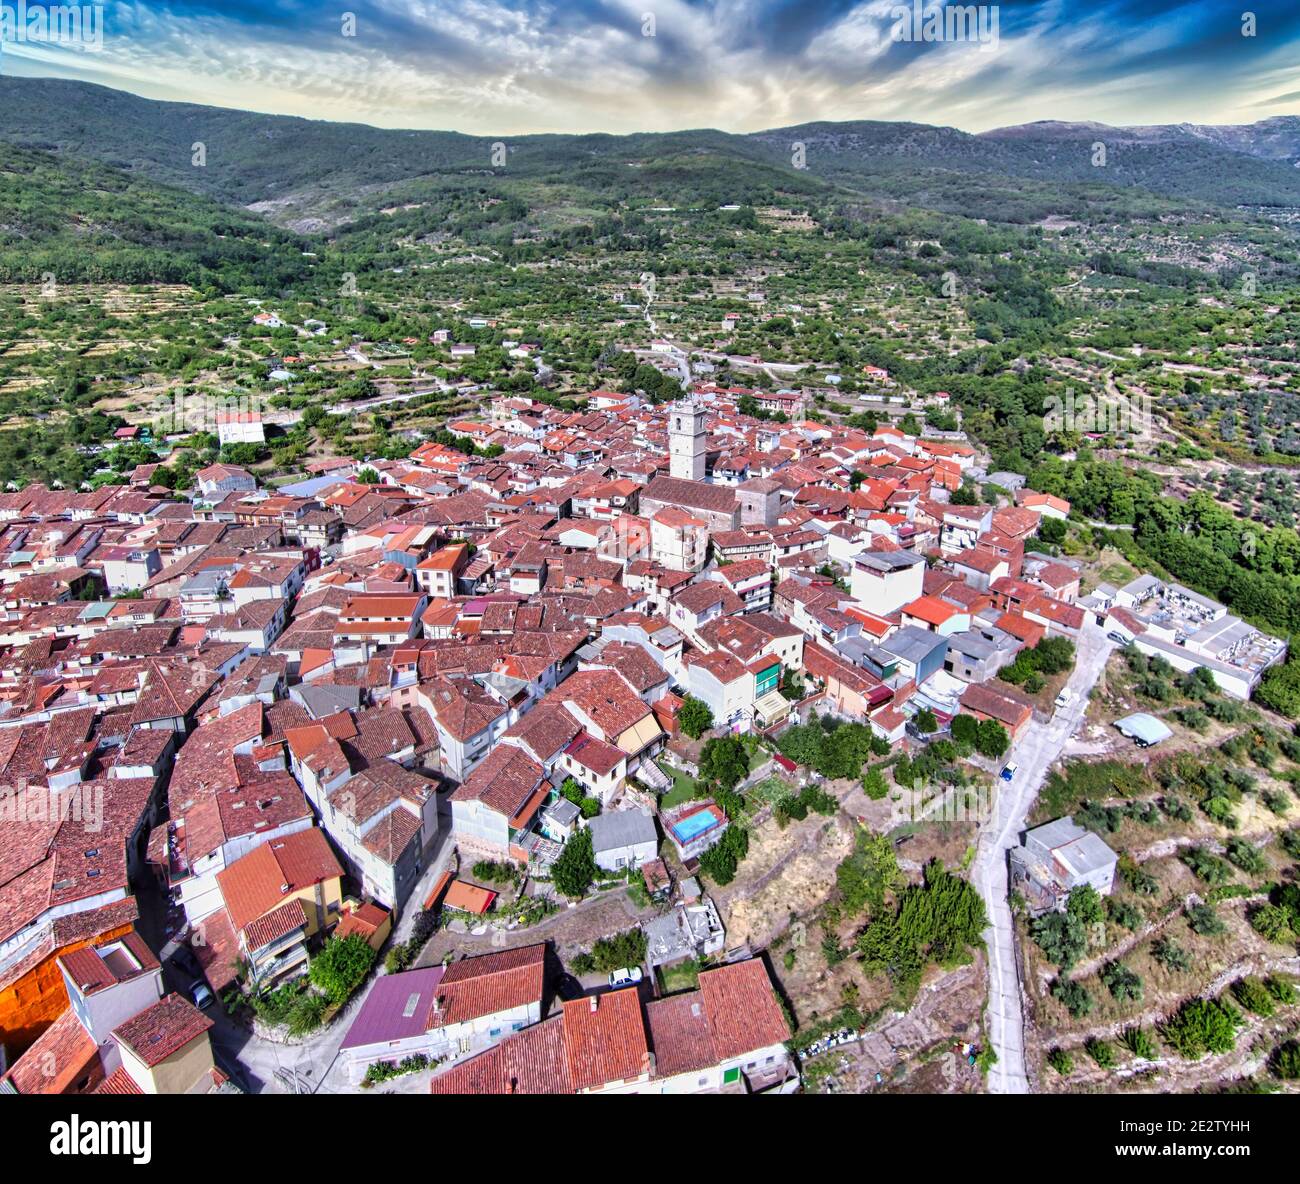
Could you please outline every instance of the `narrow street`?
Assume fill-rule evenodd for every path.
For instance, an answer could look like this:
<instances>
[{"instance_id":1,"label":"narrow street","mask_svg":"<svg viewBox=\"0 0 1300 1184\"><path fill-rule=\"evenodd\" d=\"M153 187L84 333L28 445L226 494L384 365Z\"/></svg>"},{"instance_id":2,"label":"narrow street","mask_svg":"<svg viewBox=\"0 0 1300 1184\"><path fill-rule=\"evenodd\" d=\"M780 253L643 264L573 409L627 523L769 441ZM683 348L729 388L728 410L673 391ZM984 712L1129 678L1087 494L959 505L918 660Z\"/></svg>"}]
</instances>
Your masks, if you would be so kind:
<instances>
[{"instance_id":1,"label":"narrow street","mask_svg":"<svg viewBox=\"0 0 1300 1184\"><path fill-rule=\"evenodd\" d=\"M1024 1023L1020 983L1016 961L1014 925L1008 899L1008 851L1017 844L1038 792L1049 770L1086 714L1089 696L1116 645L1089 618L1078 637L1075 668L1066 685L1075 693L1069 706L1057 712L1047 726L1033 724L1008 753L1003 763L1014 762L1020 767L1012 783L1000 782L993 819L984 831L972 878L983 898L991 924L985 931L989 967L988 1036L999 1058L987 1076L990 1093L1027 1093L1029 1088L1024 1061Z\"/></svg>"}]
</instances>

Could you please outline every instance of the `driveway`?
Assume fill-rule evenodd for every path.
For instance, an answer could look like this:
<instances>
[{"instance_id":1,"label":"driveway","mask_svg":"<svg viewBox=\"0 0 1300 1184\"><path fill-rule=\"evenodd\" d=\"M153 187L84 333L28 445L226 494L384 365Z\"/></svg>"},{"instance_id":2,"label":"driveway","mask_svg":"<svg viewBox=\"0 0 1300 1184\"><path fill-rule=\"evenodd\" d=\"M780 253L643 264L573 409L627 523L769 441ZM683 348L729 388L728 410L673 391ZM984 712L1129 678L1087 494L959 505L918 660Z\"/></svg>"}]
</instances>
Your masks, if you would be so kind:
<instances>
[{"instance_id":1,"label":"driveway","mask_svg":"<svg viewBox=\"0 0 1300 1184\"><path fill-rule=\"evenodd\" d=\"M1008 851L1015 846L1046 774L1082 721L1088 707L1088 698L1116 645L1089 618L1077 640L1076 665L1066 685L1075 693L1069 706L1056 712L1048 726L1032 724L1006 757L1020 766L1014 782L1001 784L990 826L983 831L972 879L983 898L991 924L983 934L988 950L989 982L988 1037L999 1058L988 1074L988 1090L993 1093L1029 1093L1024 1061L1024 1024L1021 989L1016 958L1014 926L1008 899Z\"/></svg>"}]
</instances>

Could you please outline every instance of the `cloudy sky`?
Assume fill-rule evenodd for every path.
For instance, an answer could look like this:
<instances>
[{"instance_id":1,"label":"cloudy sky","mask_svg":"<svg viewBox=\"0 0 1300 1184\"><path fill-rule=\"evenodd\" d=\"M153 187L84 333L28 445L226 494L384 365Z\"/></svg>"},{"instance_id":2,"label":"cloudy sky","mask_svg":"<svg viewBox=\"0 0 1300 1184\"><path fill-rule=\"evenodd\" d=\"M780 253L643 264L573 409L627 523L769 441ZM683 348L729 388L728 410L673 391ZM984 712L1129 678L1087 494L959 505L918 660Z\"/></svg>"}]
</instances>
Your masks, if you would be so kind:
<instances>
[{"instance_id":1,"label":"cloudy sky","mask_svg":"<svg viewBox=\"0 0 1300 1184\"><path fill-rule=\"evenodd\" d=\"M1293 0L1140 0L1026 0L986 7L980 40L898 40L897 32L916 32L894 0L229 0L104 0L102 52L7 39L0 60L5 74L76 77L152 97L389 126L451 129L480 134L586 130L620 132L709 127L745 132L811 120L904 119L976 130L1039 119L1096 120L1109 123L1244 122L1300 111L1300 5ZM1243 8L1254 14L1254 36L1243 36ZM16 9L22 0L0 0L0 9Z\"/></svg>"}]
</instances>

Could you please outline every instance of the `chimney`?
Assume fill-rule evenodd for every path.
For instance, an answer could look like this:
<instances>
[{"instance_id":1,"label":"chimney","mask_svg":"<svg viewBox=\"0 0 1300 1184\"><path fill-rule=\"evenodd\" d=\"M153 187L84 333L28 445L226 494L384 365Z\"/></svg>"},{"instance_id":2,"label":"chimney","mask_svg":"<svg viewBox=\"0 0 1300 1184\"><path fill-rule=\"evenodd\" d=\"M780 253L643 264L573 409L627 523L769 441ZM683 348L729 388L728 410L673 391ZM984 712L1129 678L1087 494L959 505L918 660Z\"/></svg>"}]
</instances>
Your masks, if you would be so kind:
<instances>
[{"instance_id":1,"label":"chimney","mask_svg":"<svg viewBox=\"0 0 1300 1184\"><path fill-rule=\"evenodd\" d=\"M598 1009L598 997L594 995L590 997L590 1012L594 1014Z\"/></svg>"}]
</instances>

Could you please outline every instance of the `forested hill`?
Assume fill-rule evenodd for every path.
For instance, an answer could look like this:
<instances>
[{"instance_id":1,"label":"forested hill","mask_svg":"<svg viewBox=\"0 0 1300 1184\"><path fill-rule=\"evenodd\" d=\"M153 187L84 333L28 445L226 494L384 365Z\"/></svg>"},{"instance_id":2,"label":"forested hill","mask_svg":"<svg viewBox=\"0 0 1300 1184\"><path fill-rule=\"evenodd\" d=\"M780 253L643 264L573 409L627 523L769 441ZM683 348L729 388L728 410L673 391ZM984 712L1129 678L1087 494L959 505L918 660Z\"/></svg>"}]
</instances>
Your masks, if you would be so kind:
<instances>
[{"instance_id":1,"label":"forested hill","mask_svg":"<svg viewBox=\"0 0 1300 1184\"><path fill-rule=\"evenodd\" d=\"M60 282L186 283L205 290L273 290L307 275L310 261L299 238L252 215L187 191L85 160L0 144L0 283L33 283L50 273Z\"/></svg>"},{"instance_id":2,"label":"forested hill","mask_svg":"<svg viewBox=\"0 0 1300 1184\"><path fill-rule=\"evenodd\" d=\"M719 179L733 182L739 201L748 199L743 186L769 174L792 186L834 183L859 194L1004 221L1033 220L1058 197L1067 199L1067 213L1099 208L1103 216L1114 216L1136 197L1215 205L1300 206L1300 118L1286 117L1238 127L1170 126L1119 129L1096 124L1039 123L974 135L951 128L884 122L816 123L744 135L708 130L632 135L546 135L506 137L508 169L517 175L561 181L582 170L613 174L674 158L712 158ZM144 99L128 93L68 80L0 78L0 141L99 162L234 204L255 207L283 224L334 223L374 211L387 189L416 178L493 172L493 139L449 132L394 130ZM802 143L806 168L797 170L793 145ZM206 164L193 164L193 145L204 145ZM1095 163L1097 142L1106 145L1105 164Z\"/></svg>"}]
</instances>

